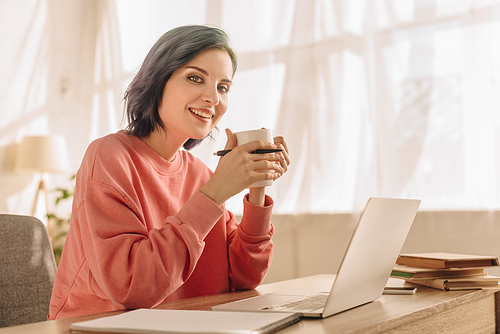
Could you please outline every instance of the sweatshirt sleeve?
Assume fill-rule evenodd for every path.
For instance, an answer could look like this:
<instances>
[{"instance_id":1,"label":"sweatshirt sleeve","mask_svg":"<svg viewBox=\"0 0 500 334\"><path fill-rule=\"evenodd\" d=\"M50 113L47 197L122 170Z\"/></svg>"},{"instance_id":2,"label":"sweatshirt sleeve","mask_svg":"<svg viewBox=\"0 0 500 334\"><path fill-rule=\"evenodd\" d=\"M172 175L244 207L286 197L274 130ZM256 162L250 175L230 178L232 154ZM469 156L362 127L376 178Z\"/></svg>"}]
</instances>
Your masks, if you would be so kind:
<instances>
[{"instance_id":1,"label":"sweatshirt sleeve","mask_svg":"<svg viewBox=\"0 0 500 334\"><path fill-rule=\"evenodd\" d=\"M98 295L109 299L120 308L129 308L152 307L164 300L167 296L183 284L193 271L203 251L205 244L203 240L215 224L223 215L222 209L201 193L196 192L176 215L168 217L161 228L148 231L134 212L133 203L129 203L126 198L110 186L96 181L87 181L84 199L77 209L84 249L94 281L93 288Z\"/></svg>"},{"instance_id":2,"label":"sweatshirt sleeve","mask_svg":"<svg viewBox=\"0 0 500 334\"><path fill-rule=\"evenodd\" d=\"M240 289L253 289L259 285L263 280L271 264L272 258L273 243L271 239L274 232L274 227L271 222L271 218L272 208L274 203L270 197L266 195L265 205L263 207L254 205L248 202L248 196L244 197L244 209L241 223L238 225L233 215L229 213L230 218L228 226L229 237L228 238L231 289L235 290Z\"/></svg>"}]
</instances>

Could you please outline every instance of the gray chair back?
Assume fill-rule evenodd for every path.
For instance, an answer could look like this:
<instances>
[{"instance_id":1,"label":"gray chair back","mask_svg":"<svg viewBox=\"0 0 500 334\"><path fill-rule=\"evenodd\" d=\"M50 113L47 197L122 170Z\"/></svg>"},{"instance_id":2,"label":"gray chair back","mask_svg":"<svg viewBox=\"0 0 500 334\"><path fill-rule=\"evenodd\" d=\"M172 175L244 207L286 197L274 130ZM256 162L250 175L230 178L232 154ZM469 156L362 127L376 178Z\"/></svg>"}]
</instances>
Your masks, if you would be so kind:
<instances>
[{"instance_id":1,"label":"gray chair back","mask_svg":"<svg viewBox=\"0 0 500 334\"><path fill-rule=\"evenodd\" d=\"M47 231L43 223L35 217L5 214L0 214L0 327L11 326L47 320L52 289L56 272L56 265L52 249Z\"/></svg>"}]
</instances>

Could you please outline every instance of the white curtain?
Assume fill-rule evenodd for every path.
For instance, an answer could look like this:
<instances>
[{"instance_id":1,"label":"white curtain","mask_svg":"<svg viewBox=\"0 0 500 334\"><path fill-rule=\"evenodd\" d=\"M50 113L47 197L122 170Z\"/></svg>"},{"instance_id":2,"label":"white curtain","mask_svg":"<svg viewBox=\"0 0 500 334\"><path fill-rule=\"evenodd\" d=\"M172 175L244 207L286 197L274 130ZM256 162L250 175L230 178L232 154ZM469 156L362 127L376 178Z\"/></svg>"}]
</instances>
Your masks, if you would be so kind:
<instances>
[{"instance_id":1,"label":"white curtain","mask_svg":"<svg viewBox=\"0 0 500 334\"><path fill-rule=\"evenodd\" d=\"M211 153L225 145L224 127L235 131L263 127L273 128L275 134L285 136L290 147L292 163L289 172L268 190L276 202L275 213L286 214L358 211L369 196L414 197L423 199L421 209L499 209L500 202L500 0L190 0L186 1L80 0L0 0L0 129L0 159L4 166L1 172L0 211L22 212L31 180L16 175L9 168L12 144L26 134L55 132L66 136L70 144L72 164L75 171L90 140L122 128L122 94L151 46L161 34L176 26L187 24L214 24L227 31L239 56L239 66L231 93L229 110L219 125L221 132L216 141L204 143L193 151L213 169L218 161ZM236 213L241 212L241 195L228 201L228 207Z\"/></svg>"},{"instance_id":2,"label":"white curtain","mask_svg":"<svg viewBox=\"0 0 500 334\"><path fill-rule=\"evenodd\" d=\"M0 0L0 109L0 212L30 214L38 181L38 175L20 174L14 170L16 146L25 135L38 135L57 134L62 135L67 139L72 170L65 175L50 175L49 188L71 187L70 176L76 172L88 144L96 138L118 130L121 120L121 97L123 93L123 68L121 60L121 48L114 1L64 0ZM46 213L42 212L37 215L43 220ZM51 198L56 196L50 191Z\"/></svg>"}]
</instances>

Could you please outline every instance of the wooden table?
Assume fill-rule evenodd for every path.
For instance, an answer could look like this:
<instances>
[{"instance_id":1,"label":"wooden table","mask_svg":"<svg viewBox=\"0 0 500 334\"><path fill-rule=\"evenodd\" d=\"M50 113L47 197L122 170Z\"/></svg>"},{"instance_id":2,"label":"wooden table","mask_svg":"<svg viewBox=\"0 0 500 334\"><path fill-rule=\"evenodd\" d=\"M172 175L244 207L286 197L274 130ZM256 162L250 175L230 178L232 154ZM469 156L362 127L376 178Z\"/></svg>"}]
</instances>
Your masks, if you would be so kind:
<instances>
[{"instance_id":1,"label":"wooden table","mask_svg":"<svg viewBox=\"0 0 500 334\"><path fill-rule=\"evenodd\" d=\"M384 295L378 300L330 317L325 319L305 319L298 323L281 331L280 334L303 333L451 333L495 333L500 311L499 290L487 290L443 291L419 286L416 295ZM164 309L209 310L211 306L278 290L329 290L333 281L334 275L319 275L262 285L255 290L233 292L174 301L162 304L157 308ZM42 322L0 329L0 334L58 334L69 333L69 327L72 323L121 313L125 311L116 311L66 319Z\"/></svg>"}]
</instances>

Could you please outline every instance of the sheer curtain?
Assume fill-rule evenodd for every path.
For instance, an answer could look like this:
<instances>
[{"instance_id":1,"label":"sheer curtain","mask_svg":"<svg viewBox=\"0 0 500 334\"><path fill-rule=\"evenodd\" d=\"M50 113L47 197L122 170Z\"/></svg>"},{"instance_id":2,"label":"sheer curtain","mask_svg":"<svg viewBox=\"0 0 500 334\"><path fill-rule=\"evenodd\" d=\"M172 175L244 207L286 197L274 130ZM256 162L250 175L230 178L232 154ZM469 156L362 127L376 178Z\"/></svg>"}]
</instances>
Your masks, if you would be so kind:
<instances>
[{"instance_id":1,"label":"sheer curtain","mask_svg":"<svg viewBox=\"0 0 500 334\"><path fill-rule=\"evenodd\" d=\"M166 1L98 0L90 1L34 0L21 2L2 0L0 4L1 60L0 97L0 157L4 166L0 175L2 186L0 210L22 213L29 180L16 176L8 170L9 144L26 134L56 132L67 136L71 149L70 154L75 171L90 140L122 128L122 94L151 46L162 33L176 26L187 24L210 24L219 26L228 32L239 57L239 66L231 93L229 110L219 125L220 132L215 141L206 141L192 152L214 169L217 163L211 152L223 147L226 140L223 129L228 127L235 131L264 127L272 128L275 134L285 136L290 147L292 163L289 172L268 190L276 201L275 214L351 212L359 210L369 196L414 197L423 199L421 209L498 209L500 205L500 112L499 108L500 48L500 0L210 0ZM241 213L241 195L228 201L228 207L236 213Z\"/></svg>"},{"instance_id":2,"label":"sheer curtain","mask_svg":"<svg viewBox=\"0 0 500 334\"><path fill-rule=\"evenodd\" d=\"M38 182L36 176L16 173L13 165L17 143L26 135L37 135L58 134L66 137L72 170L65 175L50 175L48 186L52 189L59 187L71 187L69 177L76 172L88 144L96 138L118 130L121 122L121 100L124 74L121 58L120 38L118 34L114 1L58 0L37 0L15 1L0 0L0 74L0 181L0 212L29 214Z\"/></svg>"},{"instance_id":3,"label":"sheer curtain","mask_svg":"<svg viewBox=\"0 0 500 334\"><path fill-rule=\"evenodd\" d=\"M381 194L401 193L405 195L425 198L424 207L434 209L451 208L498 209L500 202L499 194L500 152L499 58L500 8L497 1L436 1L429 5L415 5L399 9L392 20L387 17L375 23L376 102L378 137ZM399 24L390 23L396 18Z\"/></svg>"}]
</instances>

